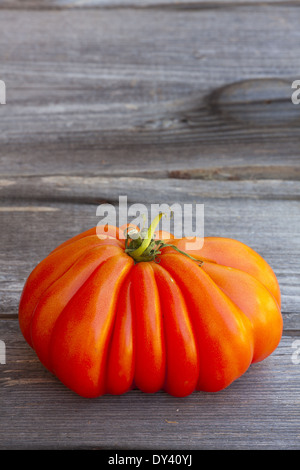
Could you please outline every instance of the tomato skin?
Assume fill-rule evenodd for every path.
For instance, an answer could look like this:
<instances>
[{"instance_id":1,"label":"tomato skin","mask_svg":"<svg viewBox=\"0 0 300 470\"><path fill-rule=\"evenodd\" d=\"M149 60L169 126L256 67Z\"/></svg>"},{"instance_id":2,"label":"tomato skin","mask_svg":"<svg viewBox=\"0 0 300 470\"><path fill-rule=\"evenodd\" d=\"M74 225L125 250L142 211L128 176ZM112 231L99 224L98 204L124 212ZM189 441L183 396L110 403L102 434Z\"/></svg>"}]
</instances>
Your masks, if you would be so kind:
<instances>
[{"instance_id":1,"label":"tomato skin","mask_svg":"<svg viewBox=\"0 0 300 470\"><path fill-rule=\"evenodd\" d=\"M93 248L99 246L100 242L99 238L95 235L76 240L73 244L69 244L62 250L56 250L39 263L29 276L26 282L21 296L19 308L20 315L19 316L20 327L27 342L32 345L30 326L32 315L39 299L48 287L65 273L77 261L79 257L86 254ZM118 240L105 240L105 244L110 244L114 246L121 246Z\"/></svg>"},{"instance_id":2,"label":"tomato skin","mask_svg":"<svg viewBox=\"0 0 300 470\"><path fill-rule=\"evenodd\" d=\"M252 360L253 346L252 326L249 320L211 280L208 275L191 260L181 255L175 254L167 254L161 258L160 265L167 267L168 271L175 279L187 300L188 307L194 328L196 332L200 369L196 389L213 392L223 389L247 370Z\"/></svg>"},{"instance_id":3,"label":"tomato skin","mask_svg":"<svg viewBox=\"0 0 300 470\"><path fill-rule=\"evenodd\" d=\"M134 292L135 306L136 344L135 383L140 390L150 393L154 393L163 387L166 363L165 350L165 345L163 333L163 322L158 290L153 270L151 264L142 262L135 265L132 271L133 288Z\"/></svg>"},{"instance_id":4,"label":"tomato skin","mask_svg":"<svg viewBox=\"0 0 300 470\"><path fill-rule=\"evenodd\" d=\"M282 334L283 325L282 316L276 300L269 290L257 279L244 271L224 266L206 262L203 266L203 269L210 277L243 312L251 321L253 329L254 341L254 349L252 363L261 361L270 355L278 345Z\"/></svg>"},{"instance_id":5,"label":"tomato skin","mask_svg":"<svg viewBox=\"0 0 300 470\"><path fill-rule=\"evenodd\" d=\"M81 395L92 398L104 394L106 389L105 377L106 373L106 362L108 347L113 325L118 294L122 281L134 262L126 255L112 256L103 265L103 269L97 269L75 294L62 312L55 324L51 338L50 347L50 359L53 372L64 384Z\"/></svg>"},{"instance_id":6,"label":"tomato skin","mask_svg":"<svg viewBox=\"0 0 300 470\"><path fill-rule=\"evenodd\" d=\"M182 293L169 272L159 265L152 263L156 281L158 286L162 311L162 315L164 319L164 325L166 341L166 374L164 388L169 394L180 397L188 395L195 390L199 373L199 361L195 336L185 300Z\"/></svg>"},{"instance_id":7,"label":"tomato skin","mask_svg":"<svg viewBox=\"0 0 300 470\"><path fill-rule=\"evenodd\" d=\"M125 241L121 235L124 228L107 226L90 229L61 244L36 266L25 283L19 305L19 324L25 339L34 350L44 366L69 388L83 397L94 398L106 393L120 395L136 387L147 394L163 390L174 396L183 397L195 391L217 392L225 388L247 371L252 363L264 360L275 350L281 339L283 324L280 309L280 288L274 272L262 257L249 247L235 240L217 237L205 237L203 247L196 250L188 250L187 239L176 240L167 232L156 233L187 254L204 262L201 266L194 260L170 247L163 248L157 260L136 262L125 251Z\"/></svg>"},{"instance_id":8,"label":"tomato skin","mask_svg":"<svg viewBox=\"0 0 300 470\"><path fill-rule=\"evenodd\" d=\"M131 278L127 278L123 285L118 302L118 309L116 313L116 318L112 335L107 367L107 393L118 395L122 394L128 391L132 386L134 378L135 364L135 334L132 286Z\"/></svg>"},{"instance_id":9,"label":"tomato skin","mask_svg":"<svg viewBox=\"0 0 300 470\"><path fill-rule=\"evenodd\" d=\"M205 237L203 246L199 251L188 250L188 254L225 266L239 269L250 274L263 283L274 296L279 306L281 306L281 296L278 281L272 269L264 259L256 252L251 248L239 241L233 239L217 237ZM189 240L184 238L174 240L173 244L184 251L187 250Z\"/></svg>"},{"instance_id":10,"label":"tomato skin","mask_svg":"<svg viewBox=\"0 0 300 470\"><path fill-rule=\"evenodd\" d=\"M80 288L88 279L95 270L110 257L119 255L123 252L117 247L109 245L103 245L94 248L80 256L76 262L59 278L52 284L48 288L44 293L41 299L37 304L31 320L31 340L34 348L38 353L39 358L44 365L50 370L52 370L51 362L49 357L51 336L56 322L65 307Z\"/></svg>"}]
</instances>

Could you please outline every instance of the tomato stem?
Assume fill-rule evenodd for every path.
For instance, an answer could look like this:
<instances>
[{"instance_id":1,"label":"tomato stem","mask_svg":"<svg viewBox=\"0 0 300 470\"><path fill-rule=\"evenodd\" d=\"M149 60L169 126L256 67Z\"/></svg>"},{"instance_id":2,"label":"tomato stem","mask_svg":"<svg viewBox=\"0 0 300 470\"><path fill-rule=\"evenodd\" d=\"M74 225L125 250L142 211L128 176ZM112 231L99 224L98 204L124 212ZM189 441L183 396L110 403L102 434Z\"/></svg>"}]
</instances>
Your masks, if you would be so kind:
<instances>
[{"instance_id":1,"label":"tomato stem","mask_svg":"<svg viewBox=\"0 0 300 470\"><path fill-rule=\"evenodd\" d=\"M170 247L180 253L197 262L201 266L204 262L189 255L174 245L166 243L162 240L155 240L155 230L161 219L164 214L163 213L159 213L152 222L148 230L139 231L135 229L129 228L126 230L127 234L125 241L125 252L133 258L136 263L144 261L154 261L157 259L157 255L161 254L161 248Z\"/></svg>"}]
</instances>

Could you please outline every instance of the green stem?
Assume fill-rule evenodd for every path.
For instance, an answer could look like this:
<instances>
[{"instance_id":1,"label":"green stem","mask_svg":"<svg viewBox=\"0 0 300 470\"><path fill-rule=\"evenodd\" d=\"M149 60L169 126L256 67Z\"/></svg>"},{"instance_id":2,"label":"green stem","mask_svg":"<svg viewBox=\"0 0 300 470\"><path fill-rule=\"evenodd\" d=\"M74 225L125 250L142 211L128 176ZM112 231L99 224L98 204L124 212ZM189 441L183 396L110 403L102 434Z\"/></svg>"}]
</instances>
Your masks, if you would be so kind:
<instances>
[{"instance_id":1,"label":"green stem","mask_svg":"<svg viewBox=\"0 0 300 470\"><path fill-rule=\"evenodd\" d=\"M135 259L139 259L144 253L146 251L153 240L153 236L156 228L160 221L163 215L161 212L159 215L155 217L148 230L146 236L143 240L140 246L132 252L129 254Z\"/></svg>"},{"instance_id":2,"label":"green stem","mask_svg":"<svg viewBox=\"0 0 300 470\"><path fill-rule=\"evenodd\" d=\"M153 261L156 259L157 255L161 253L161 249L165 247L169 247L186 256L192 260L197 262L201 266L204 262L195 258L189 255L174 245L165 243L161 240L154 240L154 236L155 230L161 219L164 214L160 213L152 222L144 238L143 237L141 232L134 231L135 236L131 238L130 231L127 231L127 236L125 244L125 252L133 258L135 262L148 261ZM128 244L128 237L132 239L130 241Z\"/></svg>"}]
</instances>

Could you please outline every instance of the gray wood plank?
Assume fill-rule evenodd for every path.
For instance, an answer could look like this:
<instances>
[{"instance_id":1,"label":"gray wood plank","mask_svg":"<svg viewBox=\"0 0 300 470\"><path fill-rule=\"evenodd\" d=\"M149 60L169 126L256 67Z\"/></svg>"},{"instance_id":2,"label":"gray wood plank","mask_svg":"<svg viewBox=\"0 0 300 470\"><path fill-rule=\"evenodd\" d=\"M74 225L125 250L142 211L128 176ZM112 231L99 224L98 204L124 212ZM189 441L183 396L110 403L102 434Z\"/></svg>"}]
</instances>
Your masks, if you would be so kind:
<instances>
[{"instance_id":1,"label":"gray wood plank","mask_svg":"<svg viewBox=\"0 0 300 470\"><path fill-rule=\"evenodd\" d=\"M121 396L105 396L91 400L80 398L65 387L40 364L35 354L24 341L15 320L0 320L0 339L6 343L6 364L0 364L1 427L0 432L0 449L8 449L183 449L299 449L299 420L300 416L299 393L300 366L293 355L296 350L294 341L299 341L299 336L284 336L277 350L266 360L250 367L247 373L222 392L215 394L197 392L183 399L171 397L163 392L148 395L135 390Z\"/></svg>"},{"instance_id":2,"label":"gray wood plank","mask_svg":"<svg viewBox=\"0 0 300 470\"><path fill-rule=\"evenodd\" d=\"M106 135L101 142L94 142L94 137L87 132L79 136L74 134L52 143L46 142L25 142L18 144L8 142L1 145L0 162L0 177L14 176L83 176L135 176L159 178L224 180L267 179L299 180L299 142L294 139L262 143L259 138L242 144L230 140L219 145L207 143L199 143L188 140L184 143L173 143L170 134L170 142L165 144L127 141L126 134L116 137L116 133L112 136ZM116 144L111 144L114 139Z\"/></svg>"},{"instance_id":3,"label":"gray wood plank","mask_svg":"<svg viewBox=\"0 0 300 470\"><path fill-rule=\"evenodd\" d=\"M92 203L103 200L107 202L117 203L120 195L126 195L128 202L132 203L137 202L145 203L149 202L158 203L177 201L183 203L203 199L257 199L278 201L289 200L299 201L300 197L300 186L297 173L294 178L289 180L279 179L249 179L224 181L216 179L198 181L191 172L192 178L158 178L156 172L155 171L142 177L88 176L57 175L4 177L0 178L0 197L6 200L52 201L76 203L81 202Z\"/></svg>"},{"instance_id":4,"label":"gray wood plank","mask_svg":"<svg viewBox=\"0 0 300 470\"><path fill-rule=\"evenodd\" d=\"M192 9L199 8L216 8L221 7L225 8L240 5L263 5L269 3L274 4L278 3L283 4L294 4L294 2L290 0L235 0L231 1L225 0L200 0L202 1L196 0L1 0L0 4L0 8L7 9L48 9L78 8L82 9L87 8L152 8L176 8L174 9L188 8Z\"/></svg>"},{"instance_id":5,"label":"gray wood plank","mask_svg":"<svg viewBox=\"0 0 300 470\"><path fill-rule=\"evenodd\" d=\"M2 36L0 53L3 58L1 74L7 85L7 104L0 107L1 133L0 173L8 175L33 174L142 174L156 171L163 175L233 178L242 178L244 174L275 178L282 173L286 178L299 177L299 107L291 103L291 83L299 76L298 42L299 9L292 5L261 6L257 11L249 5L242 8L166 11L155 10L105 10L29 11L2 11L0 21ZM10 28L12 23L18 24L18 28Z\"/></svg>"}]
</instances>

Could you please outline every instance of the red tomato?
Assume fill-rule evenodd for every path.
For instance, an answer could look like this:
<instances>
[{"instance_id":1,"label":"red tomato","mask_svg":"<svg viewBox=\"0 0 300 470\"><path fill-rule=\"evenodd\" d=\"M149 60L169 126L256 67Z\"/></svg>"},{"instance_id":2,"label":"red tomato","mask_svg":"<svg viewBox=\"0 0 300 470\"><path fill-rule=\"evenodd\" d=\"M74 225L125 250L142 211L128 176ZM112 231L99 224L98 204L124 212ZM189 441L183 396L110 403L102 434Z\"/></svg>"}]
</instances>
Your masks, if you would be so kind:
<instances>
[{"instance_id":1,"label":"red tomato","mask_svg":"<svg viewBox=\"0 0 300 470\"><path fill-rule=\"evenodd\" d=\"M121 394L136 387L144 392L153 393L162 389L172 395L182 397L196 390L215 392L222 390L247 371L251 363L263 360L273 352L281 339L283 322L280 307L280 289L274 272L262 257L243 243L229 238L206 237L202 249L187 251L187 243L191 241L184 238L177 240L167 233L156 232L157 238L163 239L161 243L155 241L153 225L146 238L123 239L121 230L115 227L105 226L91 229L65 242L49 254L31 273L24 287L20 302L19 313L20 327L25 339L36 352L41 362L67 386L81 396L96 397L106 393Z\"/></svg>"}]
</instances>

